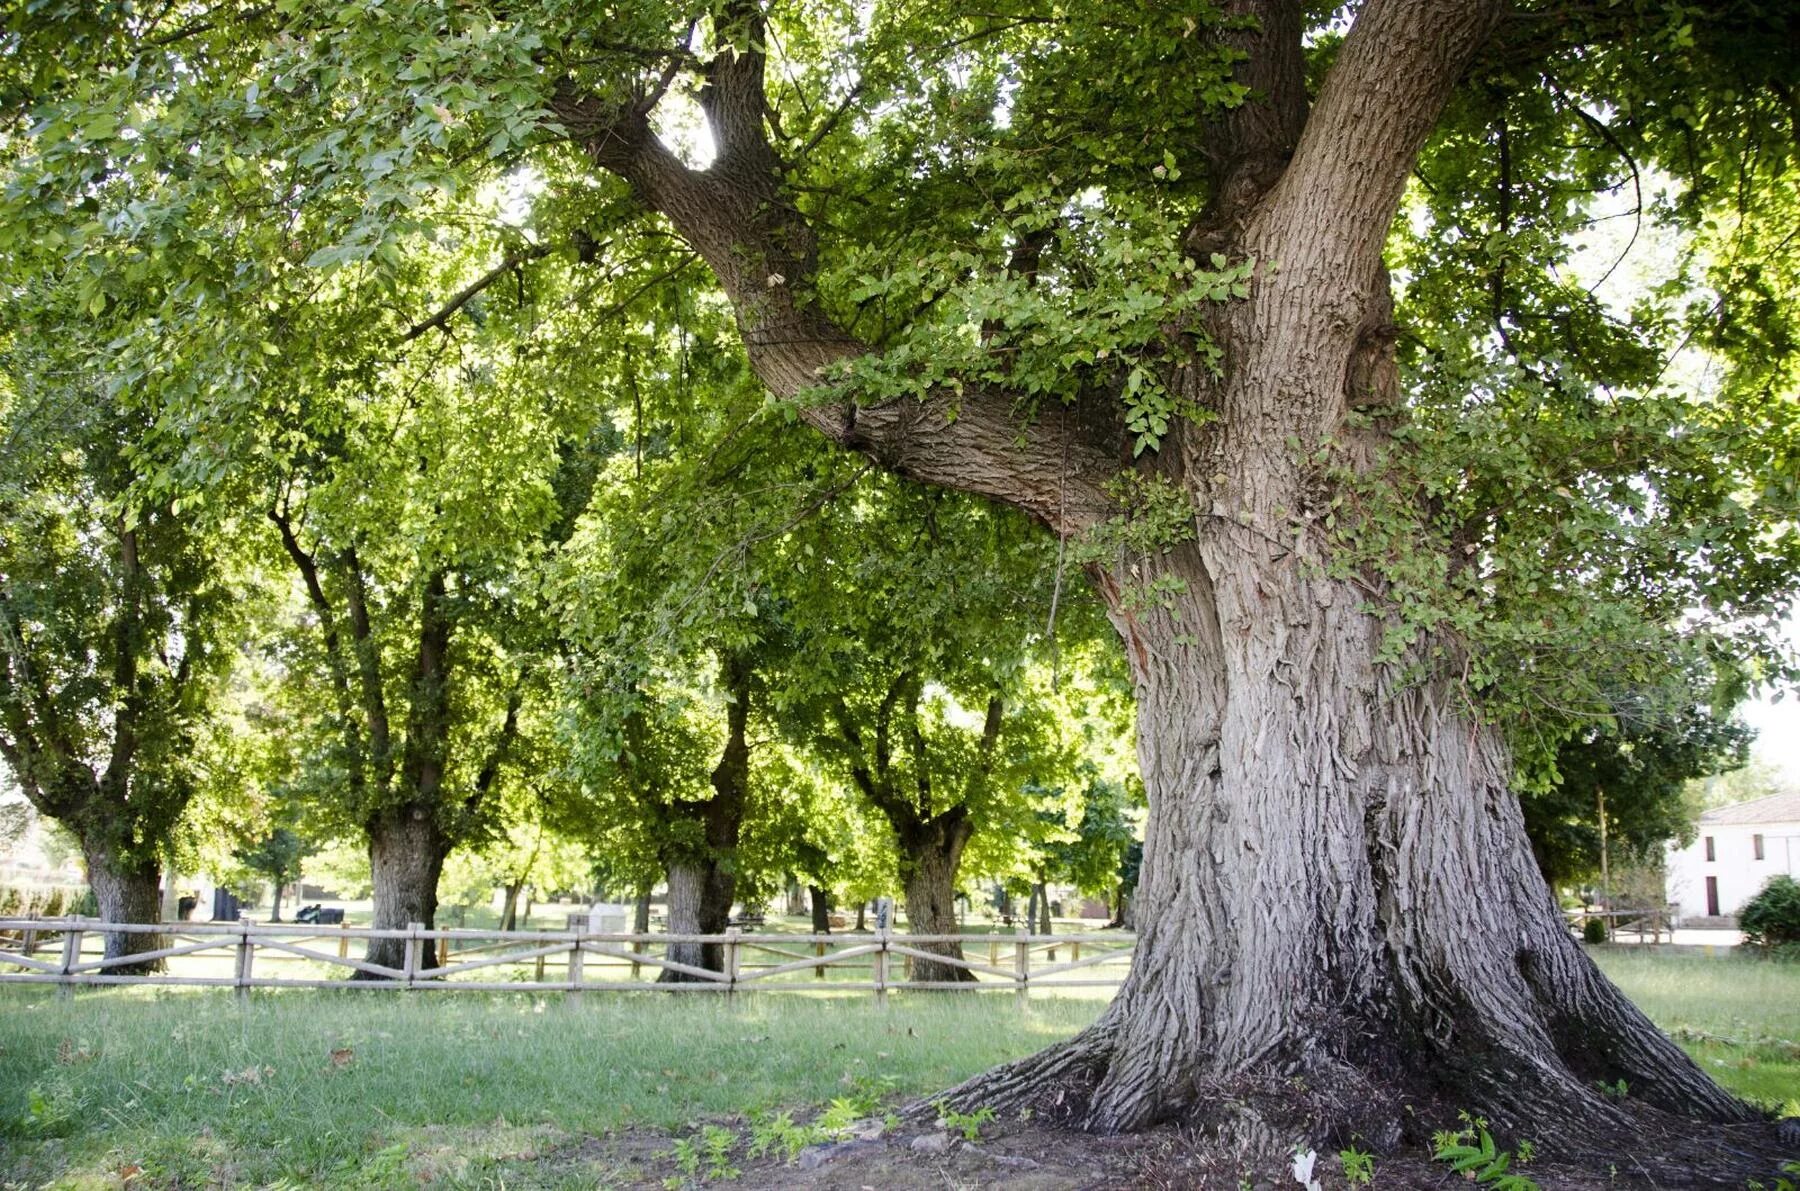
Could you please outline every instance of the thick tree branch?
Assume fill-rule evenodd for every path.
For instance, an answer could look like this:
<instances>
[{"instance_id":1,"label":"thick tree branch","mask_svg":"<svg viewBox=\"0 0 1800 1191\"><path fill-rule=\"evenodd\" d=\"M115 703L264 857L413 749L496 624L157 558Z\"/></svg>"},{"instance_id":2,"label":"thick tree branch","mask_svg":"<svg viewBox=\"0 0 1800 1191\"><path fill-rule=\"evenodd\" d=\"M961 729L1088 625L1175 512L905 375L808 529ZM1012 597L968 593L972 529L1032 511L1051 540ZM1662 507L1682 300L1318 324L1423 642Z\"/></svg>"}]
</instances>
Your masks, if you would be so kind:
<instances>
[{"instance_id":1,"label":"thick tree branch","mask_svg":"<svg viewBox=\"0 0 1800 1191\"><path fill-rule=\"evenodd\" d=\"M508 694L504 718L501 728L478 773L463 807L464 814L471 816L478 812L495 787L502 767L518 734L518 722L523 696L524 676L522 672Z\"/></svg>"},{"instance_id":2,"label":"thick tree branch","mask_svg":"<svg viewBox=\"0 0 1800 1191\"><path fill-rule=\"evenodd\" d=\"M449 647L454 624L449 614L446 575L441 568L429 573L421 592L415 666L407 717L405 745L401 771L407 797L421 805L432 804L443 784L449 728Z\"/></svg>"},{"instance_id":3,"label":"thick tree branch","mask_svg":"<svg viewBox=\"0 0 1800 1191\"><path fill-rule=\"evenodd\" d=\"M1280 176L1287 165L1305 125L1308 102L1303 51L1304 6L1295 0L1228 0L1224 15L1230 26L1219 39L1243 56L1233 70L1234 80L1250 90L1245 102L1206 118L1205 139L1208 172L1212 186L1211 202L1185 238L1195 252L1212 252L1228 246L1234 228Z\"/></svg>"},{"instance_id":4,"label":"thick tree branch","mask_svg":"<svg viewBox=\"0 0 1800 1191\"><path fill-rule=\"evenodd\" d=\"M358 727L345 657L335 611L322 586L316 558L301 545L293 526L292 519L285 506L268 510L268 517L278 530L285 550L301 577L310 603L319 619L320 629L346 752L347 781L353 793L363 792L366 781L363 739Z\"/></svg>"},{"instance_id":5,"label":"thick tree branch","mask_svg":"<svg viewBox=\"0 0 1800 1191\"><path fill-rule=\"evenodd\" d=\"M116 797L125 796L138 743L139 721L144 711L144 697L138 681L138 649L142 632L143 579L138 551L139 544L137 532L120 524L118 533L119 603L113 627L114 651L112 682L116 708L113 719L113 738L107 764L100 777L101 789Z\"/></svg>"},{"instance_id":6,"label":"thick tree branch","mask_svg":"<svg viewBox=\"0 0 1800 1191\"><path fill-rule=\"evenodd\" d=\"M654 134L644 110L609 103L565 84L551 100L551 112L596 165L623 177L647 206L663 214L712 270L734 307L752 368L776 397L800 401L800 417L827 437L910 479L983 495L1020 507L1064 534L1092 525L1112 512L1102 485L1121 467L1123 435L1111 410L1076 411L1073 442L1046 425L1024 423L1022 395L979 385L871 406L813 400L823 378L833 367L867 353L868 347L819 312L809 292L815 265L815 233L783 191L778 159L767 139L762 54L754 49L721 51L709 66L706 101L721 152L711 169L686 167Z\"/></svg>"},{"instance_id":7,"label":"thick tree branch","mask_svg":"<svg viewBox=\"0 0 1800 1191\"><path fill-rule=\"evenodd\" d=\"M392 776L393 758L389 717L386 706L379 647L374 638L368 607L366 585L357 551L352 546L340 555L340 568L344 575L346 599L354 650L357 661L361 700L366 721L374 770L372 784L377 791L385 791Z\"/></svg>"},{"instance_id":8,"label":"thick tree branch","mask_svg":"<svg viewBox=\"0 0 1800 1191\"><path fill-rule=\"evenodd\" d=\"M1504 5L1502 0L1369 0L1359 12L1302 133L1291 163L1253 217L1243 245L1265 265L1264 285L1273 287L1277 298L1302 298L1340 331L1353 332L1379 274L1383 246L1418 153L1458 81L1484 43Z\"/></svg>"},{"instance_id":9,"label":"thick tree branch","mask_svg":"<svg viewBox=\"0 0 1800 1191\"><path fill-rule=\"evenodd\" d=\"M718 153L717 161L725 172L761 172L772 174L779 164L766 136L765 125L768 108L764 85L767 21L757 0L733 0L715 21L715 40L728 45L717 52L707 68L698 99L713 134Z\"/></svg>"}]
</instances>

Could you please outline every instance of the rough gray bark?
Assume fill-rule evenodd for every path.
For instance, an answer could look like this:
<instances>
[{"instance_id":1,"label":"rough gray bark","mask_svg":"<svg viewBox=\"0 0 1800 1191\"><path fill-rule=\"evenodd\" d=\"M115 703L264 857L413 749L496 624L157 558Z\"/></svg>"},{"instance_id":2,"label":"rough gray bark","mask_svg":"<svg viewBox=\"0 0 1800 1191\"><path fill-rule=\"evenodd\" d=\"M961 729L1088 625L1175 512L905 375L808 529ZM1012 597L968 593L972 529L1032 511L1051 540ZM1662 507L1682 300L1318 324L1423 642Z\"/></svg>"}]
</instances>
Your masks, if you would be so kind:
<instances>
[{"instance_id":1,"label":"rough gray bark","mask_svg":"<svg viewBox=\"0 0 1800 1191\"><path fill-rule=\"evenodd\" d=\"M672 935L691 934L722 934L727 928L736 878L716 862L689 858L669 863L667 872L668 892L668 933ZM712 971L723 971L723 946L717 943L672 943L667 948L668 959ZM703 978L664 969L657 979L664 983L694 982Z\"/></svg>"},{"instance_id":2,"label":"rough gray bark","mask_svg":"<svg viewBox=\"0 0 1800 1191\"><path fill-rule=\"evenodd\" d=\"M147 924L160 922L160 869L156 860L134 860L103 849L84 849L90 885L94 892L101 920L112 923ZM169 945L166 935L151 933L115 932L105 933L104 957L109 960L162 949ZM132 975L161 970L165 965L161 959L107 969L108 974Z\"/></svg>"},{"instance_id":3,"label":"rough gray bark","mask_svg":"<svg viewBox=\"0 0 1800 1191\"><path fill-rule=\"evenodd\" d=\"M959 806L931 819L914 822L906 831L897 831L901 851L900 868L909 933L923 935L955 935L960 933L955 910L956 876L964 848L974 832L965 808ZM970 982L976 979L972 972L957 965L915 958L912 979L921 982ZM960 943L919 943L920 950L959 960L965 958Z\"/></svg>"},{"instance_id":4,"label":"rough gray bark","mask_svg":"<svg viewBox=\"0 0 1800 1191\"><path fill-rule=\"evenodd\" d=\"M815 885L809 887L812 932L816 934L830 934L830 895L828 890Z\"/></svg>"},{"instance_id":5,"label":"rough gray bark","mask_svg":"<svg viewBox=\"0 0 1800 1191\"><path fill-rule=\"evenodd\" d=\"M1391 300L1380 253L1416 154L1501 10L1499 0L1367 0L1310 105L1299 69L1301 6L1291 0L1231 0L1251 100L1214 120L1213 200L1184 238L1192 248L1257 262L1250 298L1223 308L1206 329L1224 351L1220 376L1185 374L1175 381L1213 420L1177 427L1145 464L1186 494L1194 512L1190 539L1092 576L1126 648L1139 704L1139 758L1150 804L1142 876L1131 905L1142 934L1131 975L1102 1019L1076 1040L969 1081L948 1098L962 1110L1043 1101L1096 1130L1128 1130L1180 1115L1243 1123L1273 1154L1301 1135L1322 1143L1394 1144L1414 1103L1472 1108L1543 1143L1629 1135L1647 1109L1727 1125L1758 1115L1712 1082L1598 973L1569 935L1531 859L1499 732L1469 717L1462 691L1440 668L1410 685L1378 660L1384 630L1358 580L1330 578L1328 545L1316 527L1333 493L1308 461L1326 441L1367 453L1346 421L1353 404L1396 397ZM775 393L793 398L824 366L865 349L795 296L811 273L812 230L785 199L765 136L760 51L718 55L707 70L718 165L689 171L648 133L647 105L621 110L575 93L558 96L556 113L597 164L620 174L707 259L736 308L753 367ZM1069 436L1014 422L1015 397L968 384L956 394L866 408L812 407L804 415L826 435L902 474L1011 503L1067 535L1108 515L1100 484L1121 467L1117 416L1083 404ZM909 917L946 922L942 864L908 882ZM1596 1094L1596 1082L1625 1079L1630 1109ZM1166 605L1136 598L1157 579L1172 581Z\"/></svg>"},{"instance_id":6,"label":"rough gray bark","mask_svg":"<svg viewBox=\"0 0 1800 1191\"><path fill-rule=\"evenodd\" d=\"M373 885L373 926L378 929L404 929L413 923L434 927L439 876L450 846L428 807L402 808L381 815L367 826ZM368 961L397 969L404 967L405 939L378 939L370 940L366 954ZM358 972L357 979L382 978Z\"/></svg>"}]
</instances>

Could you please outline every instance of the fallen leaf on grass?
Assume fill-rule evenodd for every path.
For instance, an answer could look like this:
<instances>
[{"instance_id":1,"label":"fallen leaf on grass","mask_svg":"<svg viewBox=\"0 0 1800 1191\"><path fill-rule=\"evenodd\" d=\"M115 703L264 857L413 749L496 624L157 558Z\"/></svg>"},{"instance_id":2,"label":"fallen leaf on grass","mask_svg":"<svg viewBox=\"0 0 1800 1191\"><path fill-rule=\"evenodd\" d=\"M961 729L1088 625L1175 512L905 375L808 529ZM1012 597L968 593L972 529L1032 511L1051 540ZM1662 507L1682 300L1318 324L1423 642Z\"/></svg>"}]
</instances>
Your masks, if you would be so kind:
<instances>
[{"instance_id":1,"label":"fallen leaf on grass","mask_svg":"<svg viewBox=\"0 0 1800 1191\"><path fill-rule=\"evenodd\" d=\"M346 1047L332 1049L329 1056L331 1070L338 1070L353 1064L355 1056L353 1048Z\"/></svg>"},{"instance_id":2,"label":"fallen leaf on grass","mask_svg":"<svg viewBox=\"0 0 1800 1191\"><path fill-rule=\"evenodd\" d=\"M142 1167L136 1164L127 1164L118 1169L117 1174L121 1184L127 1184L142 1175Z\"/></svg>"}]
</instances>

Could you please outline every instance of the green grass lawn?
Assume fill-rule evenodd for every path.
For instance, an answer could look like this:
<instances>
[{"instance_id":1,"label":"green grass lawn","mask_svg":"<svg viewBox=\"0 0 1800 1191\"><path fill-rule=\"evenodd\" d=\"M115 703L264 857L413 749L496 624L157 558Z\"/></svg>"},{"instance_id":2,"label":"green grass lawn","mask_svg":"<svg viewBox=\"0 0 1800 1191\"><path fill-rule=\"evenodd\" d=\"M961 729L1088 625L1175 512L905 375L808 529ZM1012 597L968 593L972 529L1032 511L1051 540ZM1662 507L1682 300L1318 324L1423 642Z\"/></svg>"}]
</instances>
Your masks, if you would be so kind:
<instances>
[{"instance_id":1,"label":"green grass lawn","mask_svg":"<svg viewBox=\"0 0 1800 1191\"><path fill-rule=\"evenodd\" d=\"M816 1108L837 1097L924 1093L1073 1033L1097 1015L1100 998L1044 998L1022 1016L1012 996L900 997L884 1011L866 998L744 997L729 1005L716 996L620 994L570 1004L553 997L365 993L262 993L242 1008L227 994L109 990L62 1000L44 992L0 989L0 1181L117 1186L117 1170L137 1165L151 1178L172 1183L380 1183L368 1163L393 1165L396 1183L417 1176L417 1158L441 1148L469 1166L456 1180L486 1177L580 1136L641 1125L673 1128L703 1117ZM570 1181L595 1184L591 1170Z\"/></svg>"},{"instance_id":2,"label":"green grass lawn","mask_svg":"<svg viewBox=\"0 0 1800 1191\"><path fill-rule=\"evenodd\" d=\"M1632 947L1601 947L1589 949L1601 967L1657 1024L1674 1036L1713 1078L1738 1094L1800 1117L1800 964L1771 962L1747 956L1709 956L1698 954L1655 954Z\"/></svg>"},{"instance_id":3,"label":"green grass lawn","mask_svg":"<svg viewBox=\"0 0 1800 1191\"><path fill-rule=\"evenodd\" d=\"M525 995L261 992L246 1006L221 991L88 990L66 1001L43 989L0 988L0 1186L118 1187L122 1170L155 1185L379 1185L592 1186L618 1176L617 1157L582 1140L633 1127L676 1129L700 1119L817 1108L835 1099L922 1094L1073 1033L1096 1016L1105 995L1042 997L1024 1014L1010 994L895 995L884 1010L867 997L589 995L579 1003ZM1735 958L1659 956L1602 948L1601 965L1722 1082L1747 1096L1800 1112L1800 967Z\"/></svg>"}]
</instances>

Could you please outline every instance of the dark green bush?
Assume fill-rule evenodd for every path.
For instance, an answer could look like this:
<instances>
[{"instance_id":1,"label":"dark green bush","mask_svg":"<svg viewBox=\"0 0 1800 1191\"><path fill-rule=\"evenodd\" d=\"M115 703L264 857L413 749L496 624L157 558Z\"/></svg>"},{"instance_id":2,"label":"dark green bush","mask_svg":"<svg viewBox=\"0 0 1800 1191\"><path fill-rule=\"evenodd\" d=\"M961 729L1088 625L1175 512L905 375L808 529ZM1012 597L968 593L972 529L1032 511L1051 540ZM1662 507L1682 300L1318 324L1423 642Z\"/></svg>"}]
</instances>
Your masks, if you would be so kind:
<instances>
[{"instance_id":1,"label":"dark green bush","mask_svg":"<svg viewBox=\"0 0 1800 1191\"><path fill-rule=\"evenodd\" d=\"M1738 915L1740 929L1744 932L1746 943L1765 948L1785 948L1800 943L1800 883L1784 875L1771 878L1764 886L1743 908Z\"/></svg>"},{"instance_id":2,"label":"dark green bush","mask_svg":"<svg viewBox=\"0 0 1800 1191\"><path fill-rule=\"evenodd\" d=\"M1584 922L1582 929L1582 935L1583 941L1589 944L1601 944L1607 942L1607 931L1605 922L1599 918L1587 918Z\"/></svg>"}]
</instances>

